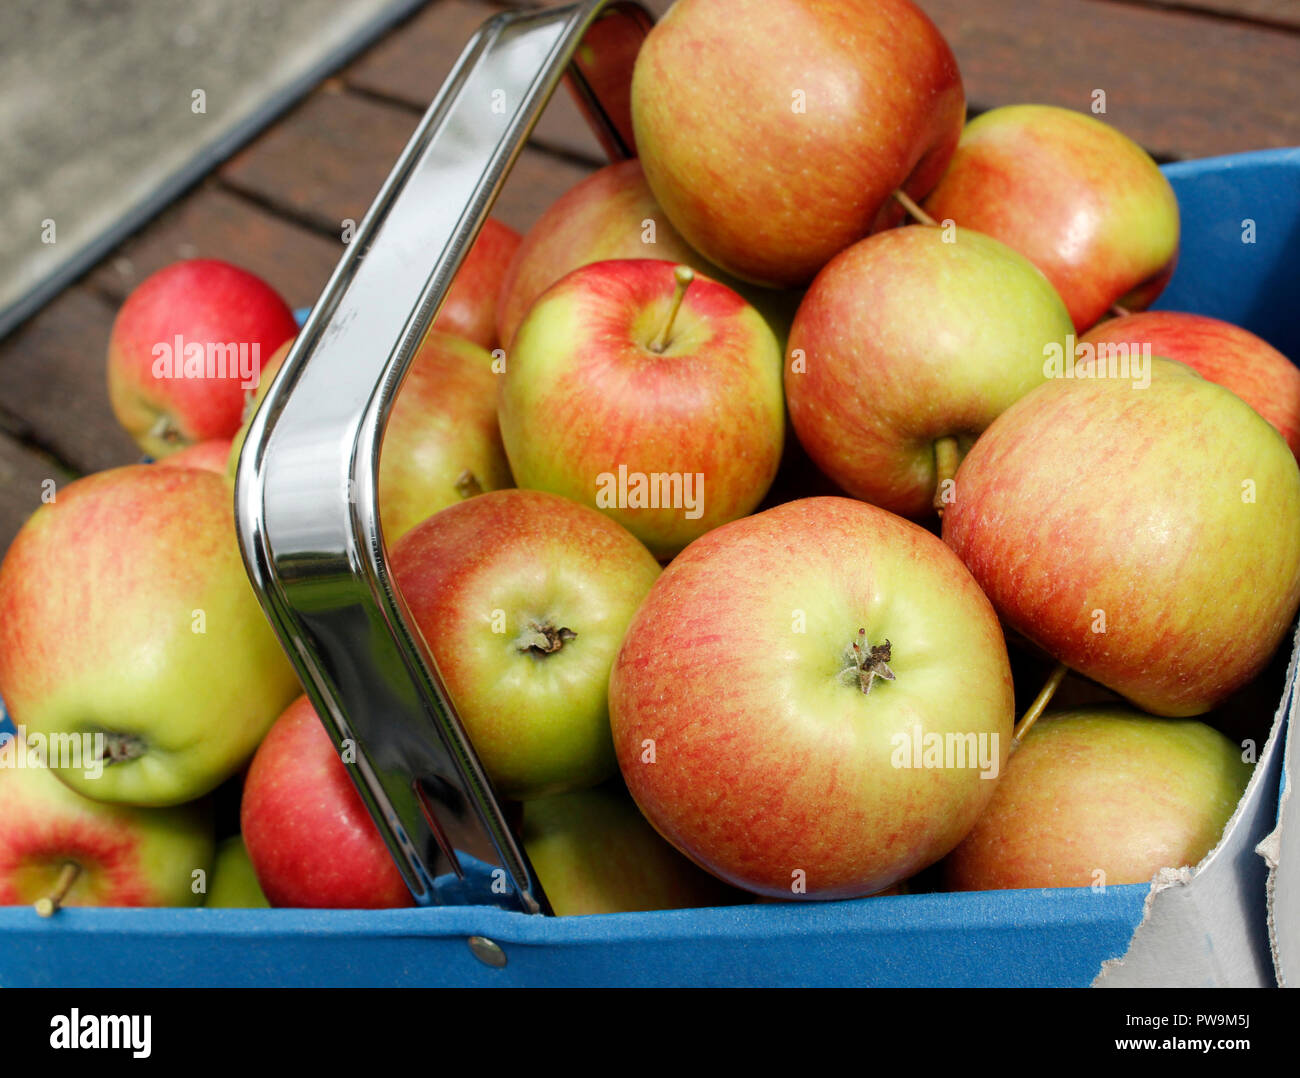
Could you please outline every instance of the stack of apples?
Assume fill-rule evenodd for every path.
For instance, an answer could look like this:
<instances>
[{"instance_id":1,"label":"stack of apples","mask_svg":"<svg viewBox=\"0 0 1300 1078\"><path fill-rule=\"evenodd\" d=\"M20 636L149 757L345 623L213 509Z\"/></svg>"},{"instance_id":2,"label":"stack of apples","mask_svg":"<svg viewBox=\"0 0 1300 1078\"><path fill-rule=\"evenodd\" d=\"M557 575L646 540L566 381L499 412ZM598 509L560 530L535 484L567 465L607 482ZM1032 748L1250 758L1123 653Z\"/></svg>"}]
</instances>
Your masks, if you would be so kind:
<instances>
[{"instance_id":1,"label":"stack of apples","mask_svg":"<svg viewBox=\"0 0 1300 1078\"><path fill-rule=\"evenodd\" d=\"M1145 312L1174 272L1181 224L1173 191L1146 152L1096 116L1033 104L995 109L968 123L958 64L938 30L911 0L680 0L649 35L635 63L630 107L639 158L605 167L566 193L522 238L489 221L403 384L382 444L379 509L393 574L499 796L514 803L521 836L557 913L583 913L763 900L852 899L905 888L995 889L1128 883L1198 861L1216 844L1250 777L1252 755L1223 733L1285 639L1300 602L1300 371L1247 330L1190 313ZM61 904L224 903L372 907L411 902L337 754L263 619L240 563L230 509L243 426L288 351L295 323L267 285L221 262L186 262L151 277L123 305L109 345L109 394L122 423L157 461L78 479L32 515L0 567L0 692L23 735L6 749L17 760L40 735L49 766L0 769L0 902ZM240 806L214 854L213 791ZM89 738L93 759L54 758L58 735Z\"/></svg>"}]
</instances>

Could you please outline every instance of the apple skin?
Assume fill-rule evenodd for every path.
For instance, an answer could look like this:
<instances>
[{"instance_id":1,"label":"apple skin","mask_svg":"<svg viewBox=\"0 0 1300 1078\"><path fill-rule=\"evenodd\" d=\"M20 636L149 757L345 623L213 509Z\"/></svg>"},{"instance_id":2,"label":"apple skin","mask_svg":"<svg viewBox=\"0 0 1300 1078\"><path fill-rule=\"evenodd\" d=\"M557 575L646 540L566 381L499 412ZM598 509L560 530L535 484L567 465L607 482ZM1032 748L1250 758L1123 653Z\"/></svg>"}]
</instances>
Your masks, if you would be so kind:
<instances>
[{"instance_id":1,"label":"apple skin","mask_svg":"<svg viewBox=\"0 0 1300 1078\"><path fill-rule=\"evenodd\" d=\"M438 513L412 531L390 551L391 574L426 642L466 730L491 780L505 798L525 800L596 785L617 771L609 727L607 692L609 671L629 621L660 572L656 560L628 531L602 514L557 495L509 489L480 495ZM546 631L571 630L576 638L554 641L554 650L543 654L534 623Z\"/></svg>"},{"instance_id":2,"label":"apple skin","mask_svg":"<svg viewBox=\"0 0 1300 1078\"><path fill-rule=\"evenodd\" d=\"M522 240L519 232L492 218L488 218L457 272L447 296L431 328L435 331L454 335L471 341L485 349L492 349L497 343L496 320L496 305L505 275Z\"/></svg>"},{"instance_id":3,"label":"apple skin","mask_svg":"<svg viewBox=\"0 0 1300 1078\"><path fill-rule=\"evenodd\" d=\"M474 343L432 330L420 345L392 407L381 448L378 495L381 524L386 541L391 545L422 520L468 496L458 484L468 474L479 490L488 491L514 486L497 422L497 395L500 376L493 371L494 357Z\"/></svg>"},{"instance_id":4,"label":"apple skin","mask_svg":"<svg viewBox=\"0 0 1300 1078\"><path fill-rule=\"evenodd\" d=\"M1174 311L1149 311L1104 321L1091 329L1080 341L1091 344L1109 343L1150 344L1153 354L1187 364L1208 380L1229 388L1283 434L1294 455L1300 458L1300 371L1287 357L1260 338L1236 325L1206 316Z\"/></svg>"},{"instance_id":5,"label":"apple skin","mask_svg":"<svg viewBox=\"0 0 1300 1078\"><path fill-rule=\"evenodd\" d=\"M129 295L113 323L108 350L108 382L110 403L119 422L145 452L158 459L186 446L211 439L232 437L240 426L246 391L240 378L155 378L153 349L160 344L171 346L178 335L188 343L246 344L263 361L298 330L291 310L271 287L251 273L219 260L196 259L175 263L151 275ZM163 416L171 428L165 436L154 429Z\"/></svg>"},{"instance_id":6,"label":"apple skin","mask_svg":"<svg viewBox=\"0 0 1300 1078\"><path fill-rule=\"evenodd\" d=\"M688 265L715 280L721 272L683 240L655 200L645 180L640 161L632 159L604 167L576 184L542 215L524 237L504 277L497 306L497 336L502 345L510 346L520 323L541 294L566 275L585 265L608 260L655 258ZM654 243L647 242L648 222L652 222Z\"/></svg>"},{"instance_id":7,"label":"apple skin","mask_svg":"<svg viewBox=\"0 0 1300 1078\"><path fill-rule=\"evenodd\" d=\"M296 678L254 595L238 550L229 483L214 473L194 469L133 465L92 475L67 485L28 519L0 565L0 692L15 723L42 734L99 732L120 737L132 752L90 780L74 768L55 772L81 794L99 800L151 806L173 805L203 796L239 769L287 702L300 692Z\"/></svg>"},{"instance_id":8,"label":"apple skin","mask_svg":"<svg viewBox=\"0 0 1300 1078\"><path fill-rule=\"evenodd\" d=\"M667 567L632 621L610 677L611 722L620 768L635 801L657 831L687 856L731 885L774 898L839 899L876 894L941 858L967 834L998 782L971 767L897 767L895 734L982 734L999 769L1009 748L1015 704L1007 652L996 614L967 571L935 535L869 504L842 498L809 498L725 525L693 543ZM873 647L890 640L894 678L862 692L850 663L859 628ZM792 890L795 870L806 873L806 894Z\"/></svg>"},{"instance_id":9,"label":"apple skin","mask_svg":"<svg viewBox=\"0 0 1300 1078\"><path fill-rule=\"evenodd\" d=\"M555 914L564 916L733 905L744 898L682 856L655 832L618 781L591 789L530 801L524 806L522 834L526 852Z\"/></svg>"},{"instance_id":10,"label":"apple skin","mask_svg":"<svg viewBox=\"0 0 1300 1078\"><path fill-rule=\"evenodd\" d=\"M924 202L924 209L938 220L947 219L995 237L1029 258L1043 271L1061 295L1080 334L1095 324L1115 303L1135 311L1152 303L1171 276L1179 248L1179 207L1171 186L1147 152L1122 133L1090 115L1052 106L1020 105L992 109L968 123L946 173Z\"/></svg>"},{"instance_id":11,"label":"apple skin","mask_svg":"<svg viewBox=\"0 0 1300 1078\"><path fill-rule=\"evenodd\" d=\"M915 225L875 234L844 251L819 273L798 310L787 352L785 391L794 429L817 467L849 494L915 520L933 519L937 477L935 442L952 436L963 453L1000 413L1044 380L1044 344L1054 341L1064 349L1073 324L1057 293L1032 263L996 240L964 228L948 243L939 227Z\"/></svg>"},{"instance_id":12,"label":"apple skin","mask_svg":"<svg viewBox=\"0 0 1300 1078\"><path fill-rule=\"evenodd\" d=\"M255 754L245 782L241 810L241 830L249 858L266 898L276 907L375 909L411 906L414 901L310 700L304 695L292 703L276 721Z\"/></svg>"},{"instance_id":13,"label":"apple skin","mask_svg":"<svg viewBox=\"0 0 1300 1078\"><path fill-rule=\"evenodd\" d=\"M945 885L949 890L992 890L1116 885L1148 882L1161 869L1196 865L1218 842L1248 783L1252 768L1241 759L1241 747L1199 721L1158 719L1123 707L1083 709L1046 714L1037 721L1011 759L986 811L942 866Z\"/></svg>"},{"instance_id":14,"label":"apple skin","mask_svg":"<svg viewBox=\"0 0 1300 1078\"><path fill-rule=\"evenodd\" d=\"M494 357L470 340L430 329L413 359L392 407L381 447L378 498L382 532L390 545L422 520L478 490L503 489L514 485L497 422L498 374L494 373ZM247 409L246 419L233 441L224 466L225 475L234 480L249 424L289 351L291 340L266 363L263 380ZM461 483L472 476L469 488Z\"/></svg>"},{"instance_id":15,"label":"apple skin","mask_svg":"<svg viewBox=\"0 0 1300 1078\"><path fill-rule=\"evenodd\" d=\"M652 259L599 262L571 272L541 297L518 330L500 389L498 415L510 467L520 487L551 491L608 513L664 560L713 527L753 511L770 487L781 459L785 423L779 342L757 311L727 287L698 276L687 289L667 346L661 354L650 347L668 320L675 285L673 264ZM697 504L689 507L683 488L681 507L601 505L602 476L618 475L620 466L629 474L703 476L703 493Z\"/></svg>"},{"instance_id":16,"label":"apple skin","mask_svg":"<svg viewBox=\"0 0 1300 1078\"><path fill-rule=\"evenodd\" d=\"M194 888L194 871L208 872L213 862L213 828L208 803L198 802L165 809L144 809L93 801L69 788L44 767L0 766L0 871L0 906L30 904L51 892L65 862L76 862L82 870L61 904L67 906L197 906L203 894ZM26 752L20 738L1 751L8 753Z\"/></svg>"},{"instance_id":17,"label":"apple skin","mask_svg":"<svg viewBox=\"0 0 1300 1078\"><path fill-rule=\"evenodd\" d=\"M218 845L212 871L205 906L209 908L269 908L270 904L262 890L241 836L236 835L228 838Z\"/></svg>"},{"instance_id":18,"label":"apple skin","mask_svg":"<svg viewBox=\"0 0 1300 1078\"><path fill-rule=\"evenodd\" d=\"M943 517L943 537L969 567L1005 622L1061 662L1158 716L1183 717L1205 713L1259 673L1289 628L1300 602L1300 469L1281 435L1235 395L1176 362L1155 358L1147 388L1134 388L1132 379L1053 380L1033 391L995 420L966 457L956 475L955 500Z\"/></svg>"},{"instance_id":19,"label":"apple skin","mask_svg":"<svg viewBox=\"0 0 1300 1078\"><path fill-rule=\"evenodd\" d=\"M225 470L227 477L232 480L236 478L239 459L252 419L261 403L268 394L276 376L283 365L296 339L296 335L286 341L264 362L258 386L246 394L240 426L232 439Z\"/></svg>"},{"instance_id":20,"label":"apple skin","mask_svg":"<svg viewBox=\"0 0 1300 1078\"><path fill-rule=\"evenodd\" d=\"M173 453L157 462L158 466L192 468L210 471L225 476L234 441L230 438L219 438L197 443Z\"/></svg>"},{"instance_id":21,"label":"apple skin","mask_svg":"<svg viewBox=\"0 0 1300 1078\"><path fill-rule=\"evenodd\" d=\"M899 187L918 200L937 183L961 134L966 102L955 58L936 26L909 0L840 0L833 4L799 0L679 0L647 37L633 70L632 109L638 149L650 188L680 233L703 255L742 279L780 288L806 284L835 255L883 223L898 219L890 194Z\"/></svg>"}]
</instances>

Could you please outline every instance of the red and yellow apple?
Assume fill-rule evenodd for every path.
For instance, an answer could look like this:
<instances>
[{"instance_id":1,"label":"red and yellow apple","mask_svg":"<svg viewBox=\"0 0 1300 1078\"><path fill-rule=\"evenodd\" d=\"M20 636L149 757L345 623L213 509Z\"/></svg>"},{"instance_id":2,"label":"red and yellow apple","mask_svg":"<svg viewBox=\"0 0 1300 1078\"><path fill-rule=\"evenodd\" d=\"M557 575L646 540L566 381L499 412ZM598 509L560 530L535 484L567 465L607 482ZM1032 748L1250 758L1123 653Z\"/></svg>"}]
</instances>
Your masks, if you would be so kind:
<instances>
[{"instance_id":1,"label":"red and yellow apple","mask_svg":"<svg viewBox=\"0 0 1300 1078\"><path fill-rule=\"evenodd\" d=\"M943 516L943 537L965 562L1006 623L1067 666L1159 716L1188 717L1208 711L1259 674L1287 631L1300 604L1300 468L1281 435L1239 398L1179 363L1155 358L1144 376L1059 378L1032 391L994 421L963 461L955 479L955 499Z\"/></svg>"},{"instance_id":2,"label":"red and yellow apple","mask_svg":"<svg viewBox=\"0 0 1300 1078\"><path fill-rule=\"evenodd\" d=\"M1044 380L1045 348L1052 343L1063 349L1073 330L1069 315L1049 281L1025 258L998 241L970 230L916 225L879 232L842 252L819 274L801 304L789 340L784 386L794 430L815 464L847 493L915 520L933 519L959 462L982 431L1005 409Z\"/></svg>"},{"instance_id":3,"label":"red and yellow apple","mask_svg":"<svg viewBox=\"0 0 1300 1078\"><path fill-rule=\"evenodd\" d=\"M118 421L144 451L158 459L197 442L234 436L241 423L246 393L259 384L262 362L298 330L291 310L273 289L255 275L219 260L196 259L173 264L148 277L128 297L113 323L108 352L109 398Z\"/></svg>"},{"instance_id":4,"label":"red and yellow apple","mask_svg":"<svg viewBox=\"0 0 1300 1078\"><path fill-rule=\"evenodd\" d=\"M627 260L596 263L570 273L540 297L517 332L499 395L499 420L507 456L518 486L553 492L604 511L664 559L710 529L751 512L769 489L781 458L785 424L779 343L761 316L731 289L660 260Z\"/></svg>"},{"instance_id":5,"label":"red and yellow apple","mask_svg":"<svg viewBox=\"0 0 1300 1078\"><path fill-rule=\"evenodd\" d=\"M1236 325L1202 315L1170 311L1150 311L1102 321L1081 338L1081 343L1092 345L1128 345L1130 351L1148 344L1154 354L1186 364L1211 381L1227 387L1247 403L1281 433L1296 456L1300 458L1300 368L1261 338Z\"/></svg>"},{"instance_id":6,"label":"red and yellow apple","mask_svg":"<svg viewBox=\"0 0 1300 1078\"><path fill-rule=\"evenodd\" d=\"M741 896L677 852L656 833L638 809L618 780L598 787L526 802L523 809L522 837L527 854L555 915L563 916L733 905Z\"/></svg>"},{"instance_id":7,"label":"red and yellow apple","mask_svg":"<svg viewBox=\"0 0 1300 1078\"><path fill-rule=\"evenodd\" d=\"M293 702L275 722L257 750L244 783L240 823L247 854L266 898L275 907L339 908L367 909L409 906L414 902L364 803L309 699L305 695Z\"/></svg>"},{"instance_id":8,"label":"red and yellow apple","mask_svg":"<svg viewBox=\"0 0 1300 1078\"><path fill-rule=\"evenodd\" d=\"M157 462L160 467L175 467L194 468L211 471L224 476L226 473L233 446L233 440L229 438L219 438L200 442L173 453Z\"/></svg>"},{"instance_id":9,"label":"red and yellow apple","mask_svg":"<svg viewBox=\"0 0 1300 1078\"><path fill-rule=\"evenodd\" d=\"M0 747L0 905L34 904L66 889L51 906L194 906L202 903L203 887L195 884L211 870L213 859L213 827L208 804L202 802L161 809L145 809L92 801L58 780L46 767L31 763L28 744L21 738L9 738Z\"/></svg>"},{"instance_id":10,"label":"red and yellow apple","mask_svg":"<svg viewBox=\"0 0 1300 1078\"><path fill-rule=\"evenodd\" d=\"M1081 709L1044 715L1035 723L1011 758L988 807L971 832L943 863L945 885L952 890L991 890L1119 885L1149 882L1160 869L1196 865L1218 842L1252 774L1238 746L1213 728L1193 720L1157 719L1125 707Z\"/></svg>"},{"instance_id":11,"label":"red and yellow apple","mask_svg":"<svg viewBox=\"0 0 1300 1078\"><path fill-rule=\"evenodd\" d=\"M683 240L655 201L638 160L633 159L606 166L575 185L542 214L523 239L505 275L497 307L497 337L508 349L519 325L539 296L568 273L591 263L617 259L653 258L686 264L712 278L720 272Z\"/></svg>"},{"instance_id":12,"label":"red and yellow apple","mask_svg":"<svg viewBox=\"0 0 1300 1078\"><path fill-rule=\"evenodd\" d=\"M791 502L716 529L687 548L666 568L632 621L610 677L611 722L620 768L634 799L656 830L686 855L733 886L776 898L838 899L876 894L941 858L963 838L991 797L1010 745L1014 703L1008 655L997 617L972 577L941 541L921 527L873 506L845 498L812 498Z\"/></svg>"},{"instance_id":13,"label":"red and yellow apple","mask_svg":"<svg viewBox=\"0 0 1300 1078\"><path fill-rule=\"evenodd\" d=\"M411 531L390 552L392 576L426 642L478 756L502 796L522 801L599 784L617 771L609 727L607 687L610 667L630 620L660 571L655 559L626 529L596 511L554 494L508 489L481 495L441 511Z\"/></svg>"},{"instance_id":14,"label":"red and yellow apple","mask_svg":"<svg viewBox=\"0 0 1300 1078\"><path fill-rule=\"evenodd\" d=\"M923 206L937 220L947 219L995 237L1029 258L1041 269L1062 296L1079 333L1091 328L1115 303L1135 311L1151 304L1170 279L1179 248L1179 209L1172 187L1149 155L1123 133L1090 115L1052 106L1020 105L992 109L968 123L946 172Z\"/></svg>"},{"instance_id":15,"label":"red and yellow apple","mask_svg":"<svg viewBox=\"0 0 1300 1078\"><path fill-rule=\"evenodd\" d=\"M386 541L391 545L414 526L444 508L474 494L514 485L497 422L497 393L501 374L495 373L493 356L475 343L435 331L425 337L410 366L392 408L381 447L378 495L381 523Z\"/></svg>"},{"instance_id":16,"label":"red and yellow apple","mask_svg":"<svg viewBox=\"0 0 1300 1078\"><path fill-rule=\"evenodd\" d=\"M150 806L172 805L202 797L246 763L279 711L299 692L297 678L267 622L246 575L235 532L230 485L220 475L195 469L134 465L100 473L69 483L27 520L0 566L0 690L14 722L42 735L103 735L108 757L101 774L90 777L77 768L55 767L54 774L85 796L100 800Z\"/></svg>"},{"instance_id":17,"label":"red and yellow apple","mask_svg":"<svg viewBox=\"0 0 1300 1078\"><path fill-rule=\"evenodd\" d=\"M497 344L496 306L505 276L513 260L522 238L518 232L493 218L489 218L465 257L453 281L446 298L432 326L432 330L462 337L488 350Z\"/></svg>"},{"instance_id":18,"label":"red and yellow apple","mask_svg":"<svg viewBox=\"0 0 1300 1078\"><path fill-rule=\"evenodd\" d=\"M918 200L937 183L958 141L966 111L962 83L952 51L932 22L911 0L840 0L834 4L795 0L679 0L646 38L633 71L632 107L637 146L651 191L683 237L706 257L742 279L780 288L806 284L833 256L898 214L891 196L899 188Z\"/></svg>"}]
</instances>

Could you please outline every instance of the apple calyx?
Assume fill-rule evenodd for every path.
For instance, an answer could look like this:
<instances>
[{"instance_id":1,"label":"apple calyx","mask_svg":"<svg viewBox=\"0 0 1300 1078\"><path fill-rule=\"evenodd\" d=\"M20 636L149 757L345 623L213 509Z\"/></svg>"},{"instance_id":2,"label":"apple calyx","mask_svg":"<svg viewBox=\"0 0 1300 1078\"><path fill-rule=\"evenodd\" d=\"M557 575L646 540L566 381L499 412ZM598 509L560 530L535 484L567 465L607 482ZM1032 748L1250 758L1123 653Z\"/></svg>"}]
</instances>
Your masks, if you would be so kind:
<instances>
[{"instance_id":1,"label":"apple calyx","mask_svg":"<svg viewBox=\"0 0 1300 1078\"><path fill-rule=\"evenodd\" d=\"M892 653L891 642L887 639L880 645L868 646L865 627L858 631L858 638L852 642L848 666L843 673L856 683L861 692L865 695L869 694L876 678L892 682L897 679L889 664Z\"/></svg>"},{"instance_id":2,"label":"apple calyx","mask_svg":"<svg viewBox=\"0 0 1300 1078\"><path fill-rule=\"evenodd\" d=\"M155 422L148 432L148 437L160 440L169 445L185 445L186 441L181 431L174 422L171 416L165 413L160 413Z\"/></svg>"},{"instance_id":3,"label":"apple calyx","mask_svg":"<svg viewBox=\"0 0 1300 1078\"><path fill-rule=\"evenodd\" d=\"M566 642L576 639L578 633L566 627L557 627L532 621L515 642L519 651L540 656L549 655L559 651Z\"/></svg>"},{"instance_id":4,"label":"apple calyx","mask_svg":"<svg viewBox=\"0 0 1300 1078\"><path fill-rule=\"evenodd\" d=\"M119 732L104 732L104 749L102 759L107 766L137 759L145 754L147 747L145 741L138 736Z\"/></svg>"},{"instance_id":5,"label":"apple calyx","mask_svg":"<svg viewBox=\"0 0 1300 1078\"><path fill-rule=\"evenodd\" d=\"M54 889L47 895L37 899L34 905L35 911L42 917L50 917L57 911L81 872L81 865L75 862L69 861L64 863L55 883Z\"/></svg>"},{"instance_id":6,"label":"apple calyx","mask_svg":"<svg viewBox=\"0 0 1300 1078\"><path fill-rule=\"evenodd\" d=\"M664 326L655 339L649 346L652 352L661 353L667 348L675 320L682 304L686 291L695 278L694 269L685 265L679 265L674 268L675 287L668 316Z\"/></svg>"},{"instance_id":7,"label":"apple calyx","mask_svg":"<svg viewBox=\"0 0 1300 1078\"><path fill-rule=\"evenodd\" d=\"M473 472L467 469L460 474L454 484L454 489L463 500L484 493L481 483Z\"/></svg>"}]
</instances>

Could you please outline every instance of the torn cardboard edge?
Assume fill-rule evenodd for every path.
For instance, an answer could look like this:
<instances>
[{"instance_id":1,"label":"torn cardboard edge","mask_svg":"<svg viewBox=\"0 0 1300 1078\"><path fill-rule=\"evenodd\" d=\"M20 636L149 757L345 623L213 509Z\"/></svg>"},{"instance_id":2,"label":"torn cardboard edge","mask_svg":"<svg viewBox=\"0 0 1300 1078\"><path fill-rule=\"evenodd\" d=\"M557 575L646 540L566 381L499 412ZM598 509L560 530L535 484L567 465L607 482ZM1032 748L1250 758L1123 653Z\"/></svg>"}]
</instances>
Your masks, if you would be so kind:
<instances>
[{"instance_id":1,"label":"torn cardboard edge","mask_svg":"<svg viewBox=\"0 0 1300 1078\"><path fill-rule=\"evenodd\" d=\"M1288 724L1282 768L1282 782L1276 826L1255 848L1267 866L1266 905L1270 949L1278 985L1282 987L1295 987L1300 975L1300 805L1291 796L1300 759L1300 740L1293 722Z\"/></svg>"},{"instance_id":2,"label":"torn cardboard edge","mask_svg":"<svg viewBox=\"0 0 1300 1078\"><path fill-rule=\"evenodd\" d=\"M1300 629L1295 635L1280 703L1264 747L1246 789L1218 845L1194 868L1164 869L1153 879L1139 924L1124 956L1104 961L1092 987L1272 987L1282 979L1271 929L1273 918L1269 896L1276 887L1261 847L1267 847L1279 820L1277 792L1284 762L1282 744L1295 698ZM1295 885L1287 888L1294 916ZM1294 870L1296 856L1287 860Z\"/></svg>"}]
</instances>

